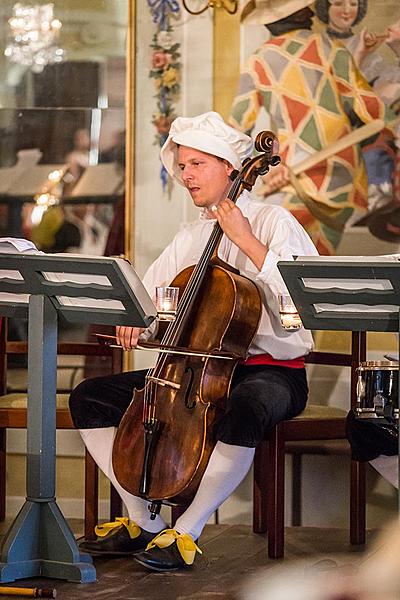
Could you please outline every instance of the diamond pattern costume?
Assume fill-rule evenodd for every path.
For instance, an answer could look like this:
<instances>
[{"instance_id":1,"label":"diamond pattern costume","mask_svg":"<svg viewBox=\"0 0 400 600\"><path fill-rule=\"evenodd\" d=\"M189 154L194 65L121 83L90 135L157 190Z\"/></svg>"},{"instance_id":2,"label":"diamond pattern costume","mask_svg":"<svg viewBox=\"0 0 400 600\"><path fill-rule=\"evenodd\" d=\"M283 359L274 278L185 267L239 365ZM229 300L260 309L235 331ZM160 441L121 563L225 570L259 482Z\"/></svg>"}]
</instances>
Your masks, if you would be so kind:
<instances>
[{"instance_id":1,"label":"diamond pattern costume","mask_svg":"<svg viewBox=\"0 0 400 600\"><path fill-rule=\"evenodd\" d=\"M271 118L271 125L280 140L280 154L284 163L292 166L333 143L352 131L353 127L350 117L356 115L364 124L376 118L387 119L385 105L375 94L355 66L349 53L341 44L329 39L327 35L304 30L297 30L271 38L251 57L241 75L239 89L233 105L230 120L231 124L246 132L253 128L259 111L263 106ZM344 226L355 209L364 210L367 205L367 179L359 145L350 147L320 163L299 176L299 181L309 201L305 204L290 184L281 190L284 194L283 204L299 221L310 235L321 254L334 254L341 237Z\"/></svg>"}]
</instances>

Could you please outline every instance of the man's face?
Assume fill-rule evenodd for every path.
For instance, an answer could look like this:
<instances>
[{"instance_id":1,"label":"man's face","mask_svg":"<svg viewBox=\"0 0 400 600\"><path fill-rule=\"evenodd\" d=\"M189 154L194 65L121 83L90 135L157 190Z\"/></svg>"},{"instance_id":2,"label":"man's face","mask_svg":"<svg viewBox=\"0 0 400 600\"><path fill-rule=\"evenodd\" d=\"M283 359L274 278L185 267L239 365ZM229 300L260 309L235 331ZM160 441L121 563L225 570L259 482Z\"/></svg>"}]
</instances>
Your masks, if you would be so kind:
<instances>
[{"instance_id":1,"label":"man's face","mask_svg":"<svg viewBox=\"0 0 400 600\"><path fill-rule=\"evenodd\" d=\"M185 146L179 146L178 151L178 164L181 171L181 177L185 186L189 191L195 205L204 208L208 208L219 203L219 201L225 198L229 187L229 176L233 169L226 161L204 152Z\"/></svg>"}]
</instances>

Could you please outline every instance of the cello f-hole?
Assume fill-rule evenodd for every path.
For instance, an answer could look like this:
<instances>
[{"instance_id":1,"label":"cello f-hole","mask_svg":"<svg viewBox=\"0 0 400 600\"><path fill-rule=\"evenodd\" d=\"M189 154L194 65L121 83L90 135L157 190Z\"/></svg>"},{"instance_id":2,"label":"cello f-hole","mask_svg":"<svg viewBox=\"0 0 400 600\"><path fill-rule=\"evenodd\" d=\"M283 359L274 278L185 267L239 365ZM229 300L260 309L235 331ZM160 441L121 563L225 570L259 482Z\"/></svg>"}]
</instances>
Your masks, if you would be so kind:
<instances>
[{"instance_id":1,"label":"cello f-hole","mask_svg":"<svg viewBox=\"0 0 400 600\"><path fill-rule=\"evenodd\" d=\"M194 372L192 368L190 367L186 367L184 373L189 375L188 380L187 386L185 392L185 396L184 403L186 408L188 409L192 409L195 407L196 403L196 396L195 394L191 400L191 391L194 378Z\"/></svg>"}]
</instances>

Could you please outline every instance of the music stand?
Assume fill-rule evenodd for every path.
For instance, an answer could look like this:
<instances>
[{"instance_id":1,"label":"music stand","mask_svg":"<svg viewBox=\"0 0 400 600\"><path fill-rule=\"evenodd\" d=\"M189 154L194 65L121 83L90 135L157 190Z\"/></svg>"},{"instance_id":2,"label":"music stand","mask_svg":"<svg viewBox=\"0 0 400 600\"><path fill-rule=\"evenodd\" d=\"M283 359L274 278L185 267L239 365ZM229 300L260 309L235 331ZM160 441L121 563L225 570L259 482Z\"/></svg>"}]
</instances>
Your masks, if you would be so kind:
<instances>
[{"instance_id":1,"label":"music stand","mask_svg":"<svg viewBox=\"0 0 400 600\"><path fill-rule=\"evenodd\" d=\"M278 268L285 282L287 288L297 308L305 328L315 330L363 331L396 332L398 336L399 360L400 358L400 258L396 256L366 257L311 257L298 257L293 261L278 261ZM398 406L400 409L400 362L399 364ZM399 468L400 466L400 435L399 437ZM399 489L400 487L400 467L399 469Z\"/></svg>"},{"instance_id":2,"label":"music stand","mask_svg":"<svg viewBox=\"0 0 400 600\"><path fill-rule=\"evenodd\" d=\"M96 572L90 556L79 552L74 536L55 501L55 478L57 314L71 322L130 325L147 328L156 317L157 312L146 290L130 264L122 259L63 254L50 255L40 254L0 254L0 271L9 271L11 276L0 279L0 314L10 316L29 315L28 336L28 416L27 439L27 494L26 501L4 539L0 559L0 582L8 582L27 577L42 576L63 579L76 582L92 582L96 580Z\"/></svg>"}]
</instances>

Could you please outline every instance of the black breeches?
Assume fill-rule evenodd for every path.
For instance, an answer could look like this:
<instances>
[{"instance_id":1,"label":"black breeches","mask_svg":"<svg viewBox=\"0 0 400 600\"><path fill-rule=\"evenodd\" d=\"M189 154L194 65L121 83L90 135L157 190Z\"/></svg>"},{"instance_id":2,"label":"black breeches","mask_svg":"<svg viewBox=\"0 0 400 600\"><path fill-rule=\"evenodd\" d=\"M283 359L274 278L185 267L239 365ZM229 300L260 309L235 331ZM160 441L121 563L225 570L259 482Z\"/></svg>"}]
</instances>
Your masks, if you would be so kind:
<instances>
[{"instance_id":1,"label":"black breeches","mask_svg":"<svg viewBox=\"0 0 400 600\"><path fill-rule=\"evenodd\" d=\"M265 365L238 366L235 371L225 414L216 425L216 439L229 444L250 447L255 447L267 434L270 429L280 421L294 417L304 409L307 400L308 390L305 369L295 369ZM70 408L74 424L78 429L108 427L112 426L117 427L132 398L133 390L143 388L147 371L137 371L90 379L79 384L72 392L70 398Z\"/></svg>"}]
</instances>

